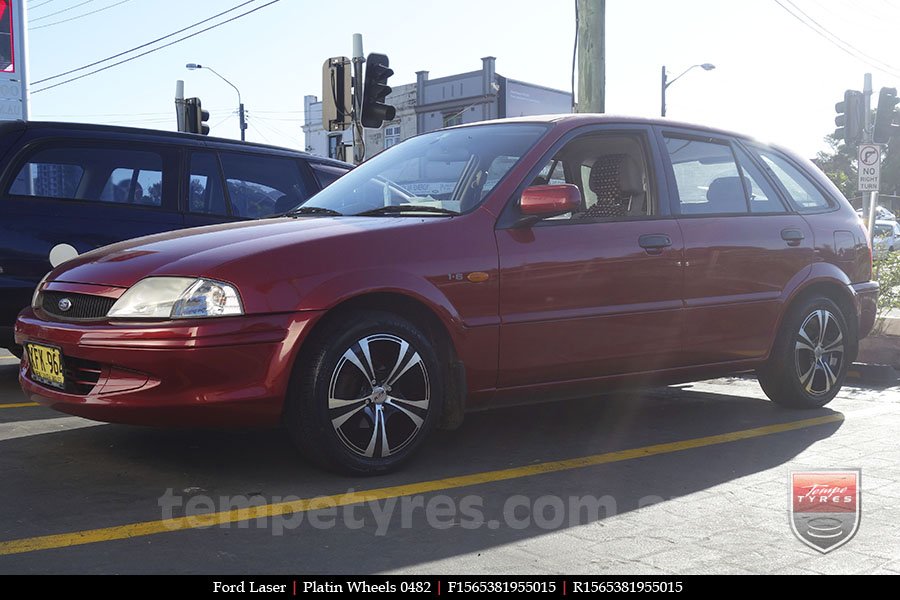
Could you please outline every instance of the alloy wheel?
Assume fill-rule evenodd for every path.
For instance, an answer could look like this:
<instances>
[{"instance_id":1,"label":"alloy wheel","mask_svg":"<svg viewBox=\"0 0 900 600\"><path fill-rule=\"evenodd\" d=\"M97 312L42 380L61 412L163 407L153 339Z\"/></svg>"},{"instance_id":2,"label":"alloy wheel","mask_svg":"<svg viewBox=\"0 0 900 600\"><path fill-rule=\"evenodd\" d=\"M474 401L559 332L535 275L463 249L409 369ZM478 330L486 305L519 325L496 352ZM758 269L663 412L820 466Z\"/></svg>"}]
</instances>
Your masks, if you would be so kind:
<instances>
[{"instance_id":1,"label":"alloy wheel","mask_svg":"<svg viewBox=\"0 0 900 600\"><path fill-rule=\"evenodd\" d=\"M839 321L828 309L818 309L809 314L803 322L795 339L794 355L796 374L803 389L812 396L819 396L829 393L837 381L844 361L844 335Z\"/></svg>"},{"instance_id":2,"label":"alloy wheel","mask_svg":"<svg viewBox=\"0 0 900 600\"><path fill-rule=\"evenodd\" d=\"M419 353L405 340L393 334L379 333L360 338L346 350L337 362L331 377L328 390L328 416L338 438L344 447L355 454L369 458L385 458L400 452L414 440L424 425L432 396L427 368Z\"/></svg>"}]
</instances>

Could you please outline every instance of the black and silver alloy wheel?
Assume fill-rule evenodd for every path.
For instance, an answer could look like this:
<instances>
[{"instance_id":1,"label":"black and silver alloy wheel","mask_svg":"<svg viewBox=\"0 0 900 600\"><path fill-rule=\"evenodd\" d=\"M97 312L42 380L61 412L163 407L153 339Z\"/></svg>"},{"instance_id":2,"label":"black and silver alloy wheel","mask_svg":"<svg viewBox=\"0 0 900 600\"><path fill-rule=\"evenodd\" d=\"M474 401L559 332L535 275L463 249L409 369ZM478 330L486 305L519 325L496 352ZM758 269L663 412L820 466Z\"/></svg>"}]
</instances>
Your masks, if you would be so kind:
<instances>
[{"instance_id":1,"label":"black and silver alloy wheel","mask_svg":"<svg viewBox=\"0 0 900 600\"><path fill-rule=\"evenodd\" d=\"M849 328L843 311L832 299L822 296L813 296L796 302L789 310L782 322L767 364L757 371L758 380L763 390L770 399L782 405L799 408L819 408L831 401L841 388L845 379L848 365L847 359L855 345L853 330Z\"/></svg>"},{"instance_id":2,"label":"black and silver alloy wheel","mask_svg":"<svg viewBox=\"0 0 900 600\"><path fill-rule=\"evenodd\" d=\"M284 421L295 442L306 456L320 466L356 475L392 471L414 455L439 418L443 399L445 377L432 338L417 325L395 314L371 310L334 314L317 329L300 351L286 399Z\"/></svg>"},{"instance_id":3,"label":"black and silver alloy wheel","mask_svg":"<svg viewBox=\"0 0 900 600\"><path fill-rule=\"evenodd\" d=\"M825 309L819 309L808 315L800 327L795 344L794 356L796 372L800 382L806 392L814 397L829 393L835 384L842 367L844 358L843 332L837 319L831 312Z\"/></svg>"},{"instance_id":4,"label":"black and silver alloy wheel","mask_svg":"<svg viewBox=\"0 0 900 600\"><path fill-rule=\"evenodd\" d=\"M422 359L406 340L392 334L378 333L360 339L344 352L333 371L329 385L328 402L329 417L335 432L343 445L352 452L368 458L384 458L401 451L411 443L419 433L428 414L431 392L428 371Z\"/></svg>"}]
</instances>

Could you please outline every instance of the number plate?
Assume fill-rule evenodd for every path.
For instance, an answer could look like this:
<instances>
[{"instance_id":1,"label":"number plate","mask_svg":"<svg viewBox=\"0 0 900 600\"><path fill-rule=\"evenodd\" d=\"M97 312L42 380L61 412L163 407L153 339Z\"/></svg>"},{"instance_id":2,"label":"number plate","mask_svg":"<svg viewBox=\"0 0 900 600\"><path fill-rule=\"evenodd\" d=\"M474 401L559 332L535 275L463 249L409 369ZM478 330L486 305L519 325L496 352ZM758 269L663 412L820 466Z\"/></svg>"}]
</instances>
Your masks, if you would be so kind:
<instances>
[{"instance_id":1,"label":"number plate","mask_svg":"<svg viewBox=\"0 0 900 600\"><path fill-rule=\"evenodd\" d=\"M44 384L62 389L65 387L64 371L62 354L59 348L31 343L26 345L29 357L32 378L37 381Z\"/></svg>"}]
</instances>

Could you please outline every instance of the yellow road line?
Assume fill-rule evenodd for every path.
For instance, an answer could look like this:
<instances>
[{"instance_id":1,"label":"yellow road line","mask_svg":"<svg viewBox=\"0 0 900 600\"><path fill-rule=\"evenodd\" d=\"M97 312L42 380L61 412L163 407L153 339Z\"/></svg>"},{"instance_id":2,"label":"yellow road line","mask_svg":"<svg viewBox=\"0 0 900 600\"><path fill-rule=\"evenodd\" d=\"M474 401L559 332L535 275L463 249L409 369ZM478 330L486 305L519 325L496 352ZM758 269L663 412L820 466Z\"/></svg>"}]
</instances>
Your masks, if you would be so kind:
<instances>
[{"instance_id":1,"label":"yellow road line","mask_svg":"<svg viewBox=\"0 0 900 600\"><path fill-rule=\"evenodd\" d=\"M755 438L842 421L844 415L832 414L825 416L715 435L575 458L415 483L362 491L269 504L218 512L122 525L104 528L4 541L0 542L0 555L9 555L102 542L127 539L168 532L200 528L349 505L446 490L618 462Z\"/></svg>"},{"instance_id":2,"label":"yellow road line","mask_svg":"<svg viewBox=\"0 0 900 600\"><path fill-rule=\"evenodd\" d=\"M40 404L36 402L25 402L23 403L0 404L0 409L7 409L16 408L29 407L40 406Z\"/></svg>"}]
</instances>

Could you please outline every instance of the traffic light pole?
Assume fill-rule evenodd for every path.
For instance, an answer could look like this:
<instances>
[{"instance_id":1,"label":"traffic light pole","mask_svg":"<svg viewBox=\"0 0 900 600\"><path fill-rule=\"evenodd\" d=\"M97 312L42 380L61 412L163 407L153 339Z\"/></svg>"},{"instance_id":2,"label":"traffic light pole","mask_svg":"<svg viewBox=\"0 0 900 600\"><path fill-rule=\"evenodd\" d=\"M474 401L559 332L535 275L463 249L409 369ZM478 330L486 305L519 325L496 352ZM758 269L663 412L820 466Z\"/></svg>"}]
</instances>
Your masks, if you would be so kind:
<instances>
[{"instance_id":1,"label":"traffic light pole","mask_svg":"<svg viewBox=\"0 0 900 600\"><path fill-rule=\"evenodd\" d=\"M864 137L867 143L872 143L874 139L874 134L871 116L871 99L873 94L872 81L872 77L870 73L864 74L864 85L863 90L865 111L864 112ZM869 196L868 211L866 215L867 228L870 244L874 254L875 226L876 216L879 191L872 191Z\"/></svg>"},{"instance_id":2,"label":"traffic light pole","mask_svg":"<svg viewBox=\"0 0 900 600\"><path fill-rule=\"evenodd\" d=\"M354 164L358 165L364 161L365 157L364 129L361 122L361 117L364 91L363 90L363 64L365 60L363 52L362 38L361 34L353 34L353 53L352 57L353 73L352 120L353 142Z\"/></svg>"}]
</instances>

